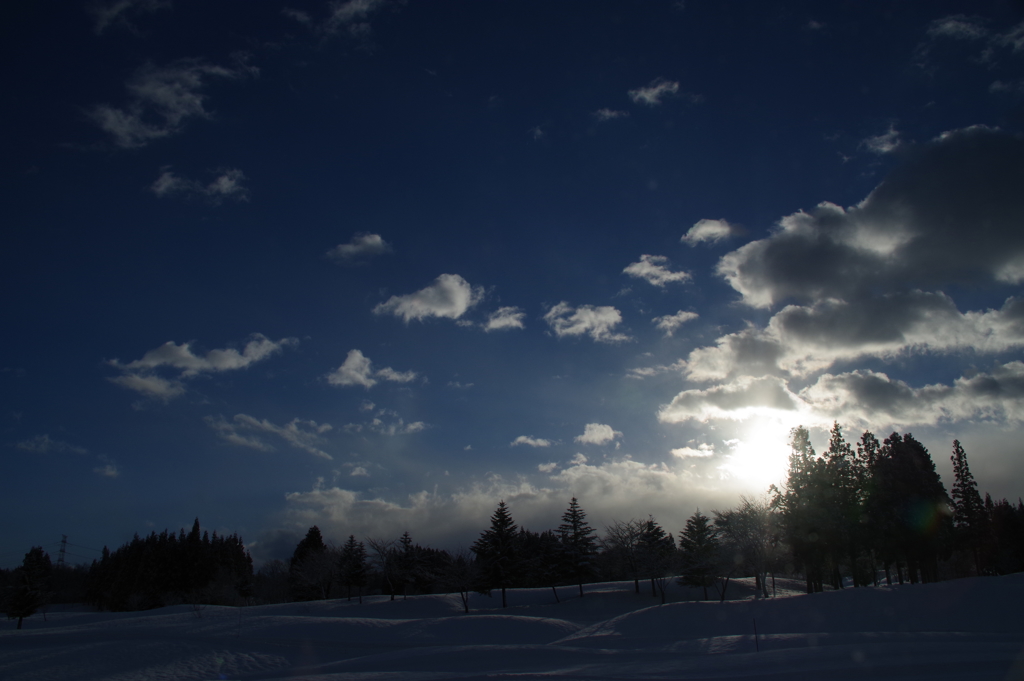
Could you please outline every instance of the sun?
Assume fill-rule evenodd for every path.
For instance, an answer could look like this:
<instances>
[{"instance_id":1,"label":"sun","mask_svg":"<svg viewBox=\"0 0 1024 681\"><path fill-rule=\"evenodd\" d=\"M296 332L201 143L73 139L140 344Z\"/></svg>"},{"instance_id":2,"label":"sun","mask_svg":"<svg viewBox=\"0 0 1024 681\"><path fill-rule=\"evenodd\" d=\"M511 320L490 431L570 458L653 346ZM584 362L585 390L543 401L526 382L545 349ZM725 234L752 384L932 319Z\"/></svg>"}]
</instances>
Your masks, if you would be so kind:
<instances>
[{"instance_id":1,"label":"sun","mask_svg":"<svg viewBox=\"0 0 1024 681\"><path fill-rule=\"evenodd\" d=\"M731 448L719 469L748 492L756 494L764 493L771 484L780 485L786 481L790 452L790 432L797 424L793 419L782 416L772 416L756 415L749 418L740 425L738 437L726 442Z\"/></svg>"}]
</instances>

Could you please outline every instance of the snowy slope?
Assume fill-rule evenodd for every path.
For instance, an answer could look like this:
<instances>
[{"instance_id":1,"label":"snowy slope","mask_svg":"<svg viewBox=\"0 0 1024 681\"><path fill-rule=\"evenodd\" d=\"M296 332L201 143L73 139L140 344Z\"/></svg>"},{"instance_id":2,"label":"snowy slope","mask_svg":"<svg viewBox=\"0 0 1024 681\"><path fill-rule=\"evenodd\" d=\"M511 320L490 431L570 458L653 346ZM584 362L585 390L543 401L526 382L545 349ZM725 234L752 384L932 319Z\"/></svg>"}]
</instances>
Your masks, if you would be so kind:
<instances>
[{"instance_id":1,"label":"snowy slope","mask_svg":"<svg viewBox=\"0 0 1024 681\"><path fill-rule=\"evenodd\" d=\"M731 595L743 599L723 602L672 602L660 606L647 589L634 595L632 582L591 585L581 600L571 588L561 590L562 603L555 603L550 588L511 591L509 609L501 610L499 597L473 596L470 615L464 614L456 596L423 596L392 602L383 597L368 598L363 605L345 600L242 608L208 607L197 613L186 605L139 613L95 613L55 608L27 620L21 632L11 623L0 632L0 680L21 681L240 679L411 680L544 677L572 679L803 679L1024 679L1024 623L1018 614L1024 599L1024 574L921 585L784 596L768 600L749 600L750 585L739 582Z\"/></svg>"}]
</instances>

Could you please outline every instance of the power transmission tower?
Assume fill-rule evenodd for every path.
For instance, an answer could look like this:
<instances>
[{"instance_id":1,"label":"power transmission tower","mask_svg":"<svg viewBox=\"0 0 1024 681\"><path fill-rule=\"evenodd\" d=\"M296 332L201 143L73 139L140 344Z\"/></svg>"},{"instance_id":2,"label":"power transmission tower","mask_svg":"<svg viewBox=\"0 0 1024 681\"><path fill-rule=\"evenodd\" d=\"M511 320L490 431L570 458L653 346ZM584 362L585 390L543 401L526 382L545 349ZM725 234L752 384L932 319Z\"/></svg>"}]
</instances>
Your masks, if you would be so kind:
<instances>
[{"instance_id":1,"label":"power transmission tower","mask_svg":"<svg viewBox=\"0 0 1024 681\"><path fill-rule=\"evenodd\" d=\"M57 565L58 569L64 567L66 545L67 543L67 536L62 534L62 537Z\"/></svg>"}]
</instances>

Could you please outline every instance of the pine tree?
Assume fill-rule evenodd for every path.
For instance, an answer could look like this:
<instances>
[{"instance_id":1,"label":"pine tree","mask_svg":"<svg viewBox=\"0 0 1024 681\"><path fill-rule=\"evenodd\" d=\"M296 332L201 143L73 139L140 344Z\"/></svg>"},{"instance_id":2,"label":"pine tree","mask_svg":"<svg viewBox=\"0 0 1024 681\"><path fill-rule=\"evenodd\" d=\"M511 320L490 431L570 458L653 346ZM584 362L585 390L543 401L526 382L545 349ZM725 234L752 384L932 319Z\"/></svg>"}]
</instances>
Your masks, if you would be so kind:
<instances>
[{"instance_id":1,"label":"pine tree","mask_svg":"<svg viewBox=\"0 0 1024 681\"><path fill-rule=\"evenodd\" d=\"M870 487L865 506L870 535L885 564L895 561L899 580L903 582L902 563L906 564L911 583L936 581L938 577L938 559L948 553L952 542L952 516L950 502L927 449L909 433L902 436L894 432L884 441L872 466Z\"/></svg>"},{"instance_id":2,"label":"pine tree","mask_svg":"<svg viewBox=\"0 0 1024 681\"><path fill-rule=\"evenodd\" d=\"M824 461L818 458L810 441L809 432L801 426L791 430L789 469L787 481L784 490L774 489L773 507L781 512L786 539L796 564L803 569L808 593L822 590L828 556L821 540L825 536L829 491Z\"/></svg>"},{"instance_id":3,"label":"pine tree","mask_svg":"<svg viewBox=\"0 0 1024 681\"><path fill-rule=\"evenodd\" d=\"M651 515L643 523L639 539L639 549L641 569L651 581L652 596L658 596L659 590L664 604L665 598L666 577L671 569L675 552L675 544L671 534L666 532Z\"/></svg>"},{"instance_id":4,"label":"pine tree","mask_svg":"<svg viewBox=\"0 0 1024 681\"><path fill-rule=\"evenodd\" d=\"M306 535L298 544L289 563L289 583L293 599L297 601L304 601L322 599L329 597L331 583L333 579L334 562L318 528L315 524L308 530Z\"/></svg>"},{"instance_id":5,"label":"pine tree","mask_svg":"<svg viewBox=\"0 0 1024 681\"><path fill-rule=\"evenodd\" d=\"M45 604L49 593L52 576L52 565L48 554L40 547L33 547L25 554L22 565L14 571L12 587L4 600L7 618L18 619L17 629L22 629L23 618L29 617Z\"/></svg>"},{"instance_id":6,"label":"pine tree","mask_svg":"<svg viewBox=\"0 0 1024 681\"><path fill-rule=\"evenodd\" d=\"M846 560L855 587L865 585L869 577L858 570L858 559L861 552L861 538L860 520L863 513L864 490L866 479L866 461L845 441L839 422L834 422L830 435L829 449L824 454L827 483L830 489L829 520L826 541L829 545L830 565L834 587L842 588L842 577L840 571L840 560Z\"/></svg>"},{"instance_id":7,"label":"pine tree","mask_svg":"<svg viewBox=\"0 0 1024 681\"><path fill-rule=\"evenodd\" d=\"M708 600L708 587L713 586L719 560L720 545L717 529L711 524L710 519L698 510L688 519L686 526L679 537L679 546L681 557L682 575L678 581L680 585L703 589L704 599Z\"/></svg>"},{"instance_id":8,"label":"pine tree","mask_svg":"<svg viewBox=\"0 0 1024 681\"><path fill-rule=\"evenodd\" d=\"M491 590L497 588L502 591L502 607L507 607L506 589L510 584L515 573L517 560L517 528L503 499L491 517L491 525L474 543L471 548L477 558L481 580L479 592L489 594Z\"/></svg>"},{"instance_id":9,"label":"pine tree","mask_svg":"<svg viewBox=\"0 0 1024 681\"><path fill-rule=\"evenodd\" d=\"M583 583L595 577L596 573L593 564L593 557L596 552L596 531L586 522L586 514L579 505L577 499L573 497L568 508L562 517L562 522L558 529L562 552L566 570L566 576L578 584L580 596L583 597Z\"/></svg>"},{"instance_id":10,"label":"pine tree","mask_svg":"<svg viewBox=\"0 0 1024 681\"><path fill-rule=\"evenodd\" d=\"M399 541L396 550L396 565L397 579L402 584L403 600L408 596L410 590L415 590L420 570L418 551L419 547L414 544L408 531L405 531Z\"/></svg>"},{"instance_id":11,"label":"pine tree","mask_svg":"<svg viewBox=\"0 0 1024 681\"><path fill-rule=\"evenodd\" d=\"M977 489L977 485L969 469L966 453L958 440L954 440L951 458L954 474L954 482L951 492L955 538L957 544L970 551L974 558L976 574L981 575L980 549L985 541L988 531L988 520L984 504Z\"/></svg>"},{"instance_id":12,"label":"pine tree","mask_svg":"<svg viewBox=\"0 0 1024 681\"><path fill-rule=\"evenodd\" d=\"M363 543L356 541L354 535L351 535L342 548L339 560L338 572L341 585L346 587L349 601L351 599L353 586L357 589L358 601L362 604L362 589L366 582L367 576L367 554Z\"/></svg>"}]
</instances>

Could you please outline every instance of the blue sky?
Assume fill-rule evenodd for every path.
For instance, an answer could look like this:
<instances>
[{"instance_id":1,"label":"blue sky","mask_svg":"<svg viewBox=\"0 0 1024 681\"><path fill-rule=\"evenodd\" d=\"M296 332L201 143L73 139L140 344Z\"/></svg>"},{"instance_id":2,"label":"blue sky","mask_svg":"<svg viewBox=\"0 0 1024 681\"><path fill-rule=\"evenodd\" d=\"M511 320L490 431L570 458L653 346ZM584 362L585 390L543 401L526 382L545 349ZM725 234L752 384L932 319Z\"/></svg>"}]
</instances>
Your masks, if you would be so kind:
<instances>
[{"instance_id":1,"label":"blue sky","mask_svg":"<svg viewBox=\"0 0 1024 681\"><path fill-rule=\"evenodd\" d=\"M588 2L187 2L180 0L107 0L60 6L29 2L6 11L1 44L8 65L3 103L3 334L0 496L5 523L0 564L14 564L29 546L68 538L83 547L116 546L138 533L190 525L242 534L257 560L287 556L309 524L319 524L329 539L401 534L435 546L469 545L500 498L532 530L552 527L574 494L597 526L650 513L676 533L695 508L723 508L784 478L788 429L803 423L820 444L834 419L849 432L912 432L929 447L949 487L951 440L961 439L982 489L1015 498L1024 491L1020 437L1024 406L1024 137L1024 11L1011 2L856 3Z\"/></svg>"}]
</instances>

